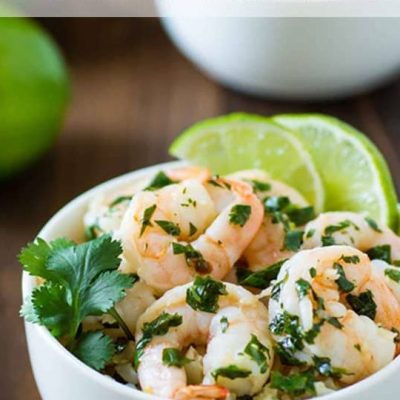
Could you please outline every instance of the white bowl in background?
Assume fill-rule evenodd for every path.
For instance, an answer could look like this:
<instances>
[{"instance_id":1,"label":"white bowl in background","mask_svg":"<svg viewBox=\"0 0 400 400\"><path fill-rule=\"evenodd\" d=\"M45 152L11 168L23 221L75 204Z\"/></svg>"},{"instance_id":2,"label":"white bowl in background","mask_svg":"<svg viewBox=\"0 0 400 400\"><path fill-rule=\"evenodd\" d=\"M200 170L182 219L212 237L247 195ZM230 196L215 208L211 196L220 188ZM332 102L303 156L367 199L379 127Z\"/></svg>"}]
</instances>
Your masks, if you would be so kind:
<instances>
[{"instance_id":1,"label":"white bowl in background","mask_svg":"<svg viewBox=\"0 0 400 400\"><path fill-rule=\"evenodd\" d=\"M84 364L67 351L44 327L29 323L25 323L25 328L31 364L36 382L43 400L157 400L158 398L123 385L95 371ZM98 193L111 191L126 186L129 181L133 183L162 169L172 168L183 164L179 162L171 162L146 168L115 178L92 189L76 198L55 214L38 234L42 239L51 240L61 236L68 237L78 241L83 239L83 229L82 218L87 208L89 201ZM352 400L356 399L371 400L392 400L400 396L400 386L398 381L400 374L400 356L386 367L370 377L354 385L330 395L324 396L324 400ZM35 279L24 272L22 280L23 298L27 297L36 284Z\"/></svg>"},{"instance_id":2,"label":"white bowl in background","mask_svg":"<svg viewBox=\"0 0 400 400\"><path fill-rule=\"evenodd\" d=\"M337 98L360 93L380 85L395 74L400 69L400 18L394 18L237 18L205 17L199 18L175 16L161 19L169 36L181 52L209 76L223 84L236 90L254 95L303 100L317 100ZM179 8L173 1L157 0L160 15L179 15ZM277 8L288 7L284 1L277 0L273 2Z\"/></svg>"}]
</instances>

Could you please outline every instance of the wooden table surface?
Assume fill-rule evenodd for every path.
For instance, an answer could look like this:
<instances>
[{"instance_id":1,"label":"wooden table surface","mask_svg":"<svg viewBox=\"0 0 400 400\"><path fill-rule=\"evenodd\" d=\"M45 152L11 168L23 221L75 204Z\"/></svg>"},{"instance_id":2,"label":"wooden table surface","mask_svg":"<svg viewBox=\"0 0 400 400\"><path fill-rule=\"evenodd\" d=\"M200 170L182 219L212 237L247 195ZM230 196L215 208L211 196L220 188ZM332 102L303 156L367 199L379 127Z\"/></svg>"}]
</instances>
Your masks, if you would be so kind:
<instances>
[{"instance_id":1,"label":"wooden table surface","mask_svg":"<svg viewBox=\"0 0 400 400\"><path fill-rule=\"evenodd\" d=\"M269 115L281 112L320 112L335 115L354 125L372 138L388 159L398 188L400 184L399 152L400 148L400 79L374 92L344 101L325 103L299 103L250 98L223 88L200 73L197 69L181 56L165 36L157 20L109 19L54 19L41 21L49 28L63 48L70 70L73 89L73 97L64 129L52 151L28 171L10 182L0 185L0 251L2 262L0 270L0 308L1 314L0 349L0 400L40 400L32 375L27 354L22 322L18 315L21 300L20 287L21 270L16 260L16 254L27 241L32 240L40 228L54 212L81 192L109 178L137 168L167 160L167 148L173 137L190 124L204 118L234 111L245 111Z\"/></svg>"}]
</instances>

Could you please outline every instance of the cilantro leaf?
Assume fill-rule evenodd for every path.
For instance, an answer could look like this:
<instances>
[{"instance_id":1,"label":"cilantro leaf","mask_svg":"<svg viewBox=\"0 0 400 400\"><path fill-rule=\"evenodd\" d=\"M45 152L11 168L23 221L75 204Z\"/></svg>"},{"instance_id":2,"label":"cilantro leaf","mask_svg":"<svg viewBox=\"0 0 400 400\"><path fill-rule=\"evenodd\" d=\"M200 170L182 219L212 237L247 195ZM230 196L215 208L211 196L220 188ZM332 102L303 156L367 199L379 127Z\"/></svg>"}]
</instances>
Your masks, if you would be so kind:
<instances>
[{"instance_id":1,"label":"cilantro leaf","mask_svg":"<svg viewBox=\"0 0 400 400\"><path fill-rule=\"evenodd\" d=\"M229 321L227 317L225 316L223 316L220 320L221 325L221 329L222 333L226 333L227 329L228 331L229 325Z\"/></svg>"},{"instance_id":2,"label":"cilantro leaf","mask_svg":"<svg viewBox=\"0 0 400 400\"><path fill-rule=\"evenodd\" d=\"M364 315L368 317L374 321L376 314L377 306L373 298L373 293L369 290L365 290L367 291L363 292L358 296L350 294L347 295L346 298L347 301L354 311L359 315Z\"/></svg>"},{"instance_id":3,"label":"cilantro leaf","mask_svg":"<svg viewBox=\"0 0 400 400\"><path fill-rule=\"evenodd\" d=\"M235 224L240 226L241 228L245 225L249 218L251 214L251 206L247 205L237 204L231 208L229 215L229 221L231 224Z\"/></svg>"},{"instance_id":4,"label":"cilantro leaf","mask_svg":"<svg viewBox=\"0 0 400 400\"><path fill-rule=\"evenodd\" d=\"M218 310L218 303L220 295L227 295L227 291L225 285L221 282L215 280L208 276L204 277L197 276L194 281L192 285L187 289L186 296L186 301L194 310L198 310L211 313L216 313Z\"/></svg>"},{"instance_id":5,"label":"cilantro leaf","mask_svg":"<svg viewBox=\"0 0 400 400\"><path fill-rule=\"evenodd\" d=\"M197 273L204 274L210 272L210 265L203 257L201 253L193 248L191 244L184 245L180 243L172 242L173 254L182 254L185 256L186 262L189 267L194 268Z\"/></svg>"},{"instance_id":6,"label":"cilantro leaf","mask_svg":"<svg viewBox=\"0 0 400 400\"><path fill-rule=\"evenodd\" d=\"M263 373L267 372L267 360L271 357L269 349L259 341L257 337L252 333L250 342L245 346L244 353L248 355L250 358L256 362L260 369L260 372Z\"/></svg>"},{"instance_id":7,"label":"cilantro leaf","mask_svg":"<svg viewBox=\"0 0 400 400\"><path fill-rule=\"evenodd\" d=\"M140 232L139 237L142 236L148 226L152 226L151 219L156 209L156 205L155 204L151 206L150 206L144 210L143 216L141 222L142 223Z\"/></svg>"},{"instance_id":8,"label":"cilantro leaf","mask_svg":"<svg viewBox=\"0 0 400 400\"><path fill-rule=\"evenodd\" d=\"M286 376L277 371L273 371L271 377L271 388L277 389L291 396L314 395L315 393L315 389L314 385L315 381L313 375L309 371L296 373Z\"/></svg>"},{"instance_id":9,"label":"cilantro leaf","mask_svg":"<svg viewBox=\"0 0 400 400\"><path fill-rule=\"evenodd\" d=\"M246 268L238 268L236 272L239 284L256 288L263 289L269 286L272 281L276 279L282 266L287 259L284 259L261 270L254 272L252 272Z\"/></svg>"},{"instance_id":10,"label":"cilantro leaf","mask_svg":"<svg viewBox=\"0 0 400 400\"><path fill-rule=\"evenodd\" d=\"M334 263L334 268L337 272L338 276L339 276L335 281L339 287L342 291L347 293L352 291L355 287L355 285L350 281L346 278L345 272L343 268L343 266L338 263Z\"/></svg>"},{"instance_id":11,"label":"cilantro leaf","mask_svg":"<svg viewBox=\"0 0 400 400\"><path fill-rule=\"evenodd\" d=\"M176 182L171 179L162 171L159 171L155 176L149 184L144 190L151 191L157 190L169 185L176 183Z\"/></svg>"},{"instance_id":12,"label":"cilantro leaf","mask_svg":"<svg viewBox=\"0 0 400 400\"><path fill-rule=\"evenodd\" d=\"M165 365L175 367L181 368L185 365L191 362L193 360L188 359L187 357L183 356L180 350L175 348L164 348L163 350L162 357L162 361Z\"/></svg>"},{"instance_id":13,"label":"cilantro leaf","mask_svg":"<svg viewBox=\"0 0 400 400\"><path fill-rule=\"evenodd\" d=\"M311 289L311 285L309 282L302 278L299 278L295 283L296 290L300 300L307 296L309 292Z\"/></svg>"},{"instance_id":14,"label":"cilantro leaf","mask_svg":"<svg viewBox=\"0 0 400 400\"><path fill-rule=\"evenodd\" d=\"M213 378L217 381L218 377L222 377L227 378L232 380L238 378L243 378L248 377L251 373L251 371L237 367L236 365L230 365L228 366L219 368L213 371L212 374Z\"/></svg>"},{"instance_id":15,"label":"cilantro leaf","mask_svg":"<svg viewBox=\"0 0 400 400\"><path fill-rule=\"evenodd\" d=\"M285 248L291 251L298 251L301 246L303 242L303 231L297 230L291 230L287 232L286 233L284 241L285 247Z\"/></svg>"},{"instance_id":16,"label":"cilantro leaf","mask_svg":"<svg viewBox=\"0 0 400 400\"><path fill-rule=\"evenodd\" d=\"M25 270L31 275L41 277L45 279L49 279L52 277L52 273L46 269L46 264L51 253L57 250L73 246L75 243L67 239L61 238L48 243L44 240L38 237L33 243L29 243L25 248L24 247L18 256L19 261Z\"/></svg>"},{"instance_id":17,"label":"cilantro leaf","mask_svg":"<svg viewBox=\"0 0 400 400\"><path fill-rule=\"evenodd\" d=\"M181 231L180 227L176 224L170 221L162 220L156 220L155 223L161 227L167 234L174 236L179 236L181 232Z\"/></svg>"},{"instance_id":18,"label":"cilantro leaf","mask_svg":"<svg viewBox=\"0 0 400 400\"><path fill-rule=\"evenodd\" d=\"M400 283L400 270L396 270L391 268L388 268L384 270L384 274L390 279L397 283Z\"/></svg>"},{"instance_id":19,"label":"cilantro leaf","mask_svg":"<svg viewBox=\"0 0 400 400\"><path fill-rule=\"evenodd\" d=\"M379 227L376 221L369 217L365 217L365 221L367 222L370 227L370 228L379 233L382 233L382 231Z\"/></svg>"},{"instance_id":20,"label":"cilantro leaf","mask_svg":"<svg viewBox=\"0 0 400 400\"><path fill-rule=\"evenodd\" d=\"M115 352L115 345L110 337L99 331L87 332L82 335L68 347L71 352L84 363L97 370L102 370L111 360Z\"/></svg>"},{"instance_id":21,"label":"cilantro leaf","mask_svg":"<svg viewBox=\"0 0 400 400\"><path fill-rule=\"evenodd\" d=\"M271 190L272 187L270 183L257 180L251 180L251 183L255 191L258 191L263 192Z\"/></svg>"},{"instance_id":22,"label":"cilantro leaf","mask_svg":"<svg viewBox=\"0 0 400 400\"><path fill-rule=\"evenodd\" d=\"M370 259L379 259L391 264L391 246L389 245L379 245L381 246L376 246L372 248L367 251L366 252Z\"/></svg>"}]
</instances>

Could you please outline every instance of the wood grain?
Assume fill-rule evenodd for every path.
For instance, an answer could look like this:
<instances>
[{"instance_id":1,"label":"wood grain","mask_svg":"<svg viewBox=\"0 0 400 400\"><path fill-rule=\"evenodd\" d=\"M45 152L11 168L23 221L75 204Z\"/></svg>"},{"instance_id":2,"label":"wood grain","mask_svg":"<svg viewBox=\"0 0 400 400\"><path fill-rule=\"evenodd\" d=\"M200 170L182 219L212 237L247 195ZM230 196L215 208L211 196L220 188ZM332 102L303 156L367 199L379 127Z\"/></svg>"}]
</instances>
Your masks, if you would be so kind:
<instances>
[{"instance_id":1,"label":"wood grain","mask_svg":"<svg viewBox=\"0 0 400 400\"><path fill-rule=\"evenodd\" d=\"M191 123L204 118L234 111L254 112L269 115L281 112L322 112L340 117L368 134L379 146L389 161L396 183L400 188L400 170L399 165L400 135L400 80L395 81L383 88L369 94L343 101L324 103L298 103L252 98L227 90L202 75L197 69L181 56L168 40L156 20L120 19L51 19L42 21L53 34L63 49L70 69L73 95L65 126L54 148L28 171L10 182L0 185L0 251L2 262L0 270L0 312L2 316L0 363L2 367L0 378L0 400L40 400L30 369L22 324L18 314L21 301L20 286L20 269L15 257L22 245L33 238L40 228L55 211L78 194L98 183L119 174L168 159L166 149L172 138Z\"/></svg>"}]
</instances>

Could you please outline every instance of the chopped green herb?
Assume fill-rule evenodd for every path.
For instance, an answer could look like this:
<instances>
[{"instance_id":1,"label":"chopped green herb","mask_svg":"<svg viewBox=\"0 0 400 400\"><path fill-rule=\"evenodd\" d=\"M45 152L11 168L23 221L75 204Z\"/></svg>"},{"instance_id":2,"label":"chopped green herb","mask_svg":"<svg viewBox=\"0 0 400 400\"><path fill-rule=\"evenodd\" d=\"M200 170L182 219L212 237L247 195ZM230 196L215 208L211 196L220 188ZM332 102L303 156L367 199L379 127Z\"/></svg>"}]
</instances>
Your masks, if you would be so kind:
<instances>
[{"instance_id":1,"label":"chopped green herb","mask_svg":"<svg viewBox=\"0 0 400 400\"><path fill-rule=\"evenodd\" d=\"M125 202L129 202L132 198L134 196L128 196L124 195L126 196L120 196L116 198L110 203L109 207L110 209L114 208L118 205Z\"/></svg>"},{"instance_id":2,"label":"chopped green herb","mask_svg":"<svg viewBox=\"0 0 400 400\"><path fill-rule=\"evenodd\" d=\"M160 220L156 220L155 223L161 227L167 234L174 236L179 236L181 232L181 231L180 227L176 224L170 221Z\"/></svg>"},{"instance_id":3,"label":"chopped green herb","mask_svg":"<svg viewBox=\"0 0 400 400\"><path fill-rule=\"evenodd\" d=\"M162 171L161 171L159 172L158 172L150 183L144 190L151 191L157 190L174 183L176 183L176 182L172 180Z\"/></svg>"},{"instance_id":4,"label":"chopped green herb","mask_svg":"<svg viewBox=\"0 0 400 400\"><path fill-rule=\"evenodd\" d=\"M256 191L260 191L263 192L271 190L271 184L267 182L263 182L258 180L251 180L253 187Z\"/></svg>"},{"instance_id":5,"label":"chopped green herb","mask_svg":"<svg viewBox=\"0 0 400 400\"><path fill-rule=\"evenodd\" d=\"M370 290L366 290L368 291L363 292L358 296L350 294L347 295L346 298L347 301L354 311L359 315L364 315L368 317L374 321L376 314L377 306L373 298L373 294Z\"/></svg>"},{"instance_id":6,"label":"chopped green herb","mask_svg":"<svg viewBox=\"0 0 400 400\"><path fill-rule=\"evenodd\" d=\"M211 313L216 313L218 310L218 306L219 296L223 295L227 295L226 286L221 282L215 280L208 276L207 277L203 277L197 276L192 285L187 289L186 296L186 301L194 310L198 310Z\"/></svg>"},{"instance_id":7,"label":"chopped green herb","mask_svg":"<svg viewBox=\"0 0 400 400\"><path fill-rule=\"evenodd\" d=\"M384 274L392 280L397 283L400 283L400 270L398 270L387 268L386 270L385 268Z\"/></svg>"},{"instance_id":8,"label":"chopped green herb","mask_svg":"<svg viewBox=\"0 0 400 400\"><path fill-rule=\"evenodd\" d=\"M173 241L172 245L173 249L173 253L177 255L182 254L185 256L186 262L190 268L194 268L196 272L200 274L204 274L210 272L210 267L209 263L205 260L200 252L196 250L190 244L184 245Z\"/></svg>"},{"instance_id":9,"label":"chopped green herb","mask_svg":"<svg viewBox=\"0 0 400 400\"><path fill-rule=\"evenodd\" d=\"M310 229L306 232L305 237L306 239L310 239L315 233L315 229Z\"/></svg>"},{"instance_id":10,"label":"chopped green herb","mask_svg":"<svg viewBox=\"0 0 400 400\"><path fill-rule=\"evenodd\" d=\"M267 362L271 357L269 349L260 342L256 336L252 333L250 342L245 346L244 353L248 355L250 358L256 362L260 369L260 373L265 373L267 370Z\"/></svg>"},{"instance_id":11,"label":"chopped green herb","mask_svg":"<svg viewBox=\"0 0 400 400\"><path fill-rule=\"evenodd\" d=\"M99 223L95 223L85 227L85 237L87 241L89 241L95 239L98 235L98 231L101 231L101 229L98 224Z\"/></svg>"},{"instance_id":12,"label":"chopped green herb","mask_svg":"<svg viewBox=\"0 0 400 400\"><path fill-rule=\"evenodd\" d=\"M380 245L382 246L377 246L370 249L366 252L370 258L371 259L379 259L391 264L391 246L389 245Z\"/></svg>"},{"instance_id":13,"label":"chopped green herb","mask_svg":"<svg viewBox=\"0 0 400 400\"><path fill-rule=\"evenodd\" d=\"M325 235L330 236L336 232L338 232L346 229L352 226L354 229L358 231L359 229L359 227L350 220L344 220L335 225L330 225L325 228L324 233Z\"/></svg>"},{"instance_id":14,"label":"chopped green herb","mask_svg":"<svg viewBox=\"0 0 400 400\"><path fill-rule=\"evenodd\" d=\"M238 367L235 365L229 365L229 366L216 369L212 373L213 378L217 381L218 377L222 377L227 378L232 380L238 378L244 378L248 377L251 373L251 371L246 369L242 369Z\"/></svg>"},{"instance_id":15,"label":"chopped green herb","mask_svg":"<svg viewBox=\"0 0 400 400\"><path fill-rule=\"evenodd\" d=\"M355 344L354 346L356 350L359 350L357 351L361 352L361 345L359 344Z\"/></svg>"},{"instance_id":16,"label":"chopped green herb","mask_svg":"<svg viewBox=\"0 0 400 400\"><path fill-rule=\"evenodd\" d=\"M360 260L359 256L355 255L351 256L346 256L342 255L340 259L347 263L356 264L360 262Z\"/></svg>"},{"instance_id":17,"label":"chopped green herb","mask_svg":"<svg viewBox=\"0 0 400 400\"><path fill-rule=\"evenodd\" d=\"M315 218L315 214L314 209L311 205L307 207L301 208L294 208L291 210L287 211L289 218L296 226L300 226L304 225L311 220Z\"/></svg>"},{"instance_id":18,"label":"chopped green herb","mask_svg":"<svg viewBox=\"0 0 400 400\"><path fill-rule=\"evenodd\" d=\"M297 230L291 230L286 233L284 241L285 248L291 251L297 251L301 247L303 240L303 231Z\"/></svg>"},{"instance_id":19,"label":"chopped green herb","mask_svg":"<svg viewBox=\"0 0 400 400\"><path fill-rule=\"evenodd\" d=\"M279 212L283 212L291 205L290 200L288 197L284 196L270 196L272 197L268 197L264 200L264 204L265 210L269 213Z\"/></svg>"},{"instance_id":20,"label":"chopped green herb","mask_svg":"<svg viewBox=\"0 0 400 400\"><path fill-rule=\"evenodd\" d=\"M332 236L324 235L321 238L322 245L323 247L335 245L336 243L333 237Z\"/></svg>"},{"instance_id":21,"label":"chopped green herb","mask_svg":"<svg viewBox=\"0 0 400 400\"><path fill-rule=\"evenodd\" d=\"M238 268L236 272L239 284L256 288L263 289L269 286L272 281L276 279L282 266L287 259L280 261L265 268L256 272L252 272L246 268Z\"/></svg>"},{"instance_id":22,"label":"chopped green herb","mask_svg":"<svg viewBox=\"0 0 400 400\"><path fill-rule=\"evenodd\" d=\"M168 332L171 327L176 327L182 324L183 319L182 316L176 313L175 314L171 314L164 312L152 321L144 323L142 330L143 334L141 338L136 344L136 349L134 363L137 368L140 358L143 354L145 348L154 336L163 336Z\"/></svg>"},{"instance_id":23,"label":"chopped green herb","mask_svg":"<svg viewBox=\"0 0 400 400\"><path fill-rule=\"evenodd\" d=\"M315 267L311 267L309 271L311 278L313 278L317 275L317 271Z\"/></svg>"},{"instance_id":24,"label":"chopped green herb","mask_svg":"<svg viewBox=\"0 0 400 400\"><path fill-rule=\"evenodd\" d=\"M197 205L197 201L192 199L193 198L188 198L187 202L185 203L181 203L181 206L184 207L188 207L193 206L195 208Z\"/></svg>"},{"instance_id":25,"label":"chopped green herb","mask_svg":"<svg viewBox=\"0 0 400 400\"><path fill-rule=\"evenodd\" d=\"M299 317L295 315L292 315L285 311L281 313L277 314L271 322L269 326L271 331L275 335L280 336L287 335L288 342L286 344L292 349L302 350L304 347L302 340L302 330L300 324Z\"/></svg>"},{"instance_id":26,"label":"chopped green herb","mask_svg":"<svg viewBox=\"0 0 400 400\"><path fill-rule=\"evenodd\" d=\"M229 322L226 316L223 316L220 321L222 327L221 329L222 333L226 333L226 332L229 327Z\"/></svg>"},{"instance_id":27,"label":"chopped green herb","mask_svg":"<svg viewBox=\"0 0 400 400\"><path fill-rule=\"evenodd\" d=\"M148 226L152 226L151 219L156 209L156 205L155 204L145 209L145 211L144 211L141 223L142 223L141 227L140 236L142 236L145 230Z\"/></svg>"},{"instance_id":28,"label":"chopped green herb","mask_svg":"<svg viewBox=\"0 0 400 400\"><path fill-rule=\"evenodd\" d=\"M376 221L369 217L366 217L365 220L371 228L372 229L377 232L380 233L382 233L382 230L381 230L376 222Z\"/></svg>"},{"instance_id":29,"label":"chopped green herb","mask_svg":"<svg viewBox=\"0 0 400 400\"><path fill-rule=\"evenodd\" d=\"M309 282L301 278L297 280L295 284L297 293L299 297L300 300L307 296L310 290L311 290L311 286Z\"/></svg>"},{"instance_id":30,"label":"chopped green herb","mask_svg":"<svg viewBox=\"0 0 400 400\"><path fill-rule=\"evenodd\" d=\"M345 292L347 293L352 291L355 287L355 286L352 282L347 279L344 271L343 266L338 263L334 263L334 268L337 272L339 276L335 281L340 289Z\"/></svg>"},{"instance_id":31,"label":"chopped green herb","mask_svg":"<svg viewBox=\"0 0 400 400\"><path fill-rule=\"evenodd\" d=\"M196 234L197 230L198 230L197 227L190 222L189 225L189 236L194 236L192 235Z\"/></svg>"},{"instance_id":32,"label":"chopped green herb","mask_svg":"<svg viewBox=\"0 0 400 400\"><path fill-rule=\"evenodd\" d=\"M304 333L304 340L309 344L313 344L316 338L320 332L321 328L325 321L323 320L320 321L316 323L314 323L311 329Z\"/></svg>"},{"instance_id":33,"label":"chopped green herb","mask_svg":"<svg viewBox=\"0 0 400 400\"><path fill-rule=\"evenodd\" d=\"M300 360L296 356L296 350L291 342L290 337L286 337L277 343L275 349L276 353L279 357L280 361L283 365L298 366L302 366L306 364Z\"/></svg>"},{"instance_id":34,"label":"chopped green herb","mask_svg":"<svg viewBox=\"0 0 400 400\"><path fill-rule=\"evenodd\" d=\"M172 367L176 367L181 368L192 361L184 356L179 349L175 348L165 348L163 349L162 358L162 362L166 365Z\"/></svg>"},{"instance_id":35,"label":"chopped green herb","mask_svg":"<svg viewBox=\"0 0 400 400\"><path fill-rule=\"evenodd\" d=\"M271 375L271 388L280 390L282 392L292 396L315 395L315 380L311 372L302 372L296 373L286 376L277 371L273 371Z\"/></svg>"},{"instance_id":36,"label":"chopped green herb","mask_svg":"<svg viewBox=\"0 0 400 400\"><path fill-rule=\"evenodd\" d=\"M251 214L251 206L247 205L238 204L234 206L233 206L229 214L229 221L231 224L235 224L240 226L241 228L245 225L249 218Z\"/></svg>"},{"instance_id":37,"label":"chopped green herb","mask_svg":"<svg viewBox=\"0 0 400 400\"><path fill-rule=\"evenodd\" d=\"M331 360L327 357L320 357L314 356L313 359L315 367L319 374L323 376L330 377L337 379L341 378L343 374L346 374L346 371L340 368L336 368L332 367L331 362Z\"/></svg>"},{"instance_id":38,"label":"chopped green herb","mask_svg":"<svg viewBox=\"0 0 400 400\"><path fill-rule=\"evenodd\" d=\"M343 327L343 326L339 320L337 320L339 319L335 317L331 317L326 320L326 321L331 325L338 329L342 329Z\"/></svg>"}]
</instances>

